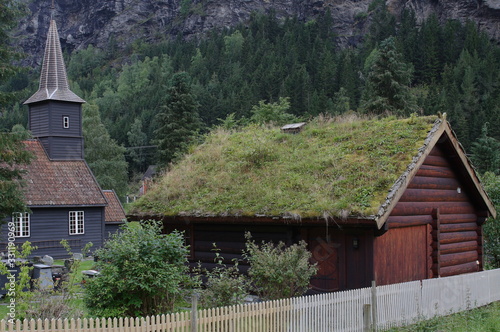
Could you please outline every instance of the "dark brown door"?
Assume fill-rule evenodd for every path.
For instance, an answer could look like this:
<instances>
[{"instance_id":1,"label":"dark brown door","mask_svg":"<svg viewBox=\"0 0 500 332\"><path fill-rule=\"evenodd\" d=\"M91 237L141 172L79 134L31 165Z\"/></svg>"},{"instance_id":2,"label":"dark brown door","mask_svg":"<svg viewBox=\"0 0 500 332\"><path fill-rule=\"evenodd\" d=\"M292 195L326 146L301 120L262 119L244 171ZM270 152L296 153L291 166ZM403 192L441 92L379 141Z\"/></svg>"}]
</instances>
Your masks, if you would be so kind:
<instances>
[{"instance_id":1,"label":"dark brown door","mask_svg":"<svg viewBox=\"0 0 500 332\"><path fill-rule=\"evenodd\" d=\"M308 242L310 250L312 254L312 260L318 264L319 271L311 280L311 285L314 290L321 291L334 291L342 289L344 281L342 277L344 273L341 268L341 264L343 255L343 236L338 234L329 234L329 233L325 226L320 228L310 228L308 236Z\"/></svg>"}]
</instances>

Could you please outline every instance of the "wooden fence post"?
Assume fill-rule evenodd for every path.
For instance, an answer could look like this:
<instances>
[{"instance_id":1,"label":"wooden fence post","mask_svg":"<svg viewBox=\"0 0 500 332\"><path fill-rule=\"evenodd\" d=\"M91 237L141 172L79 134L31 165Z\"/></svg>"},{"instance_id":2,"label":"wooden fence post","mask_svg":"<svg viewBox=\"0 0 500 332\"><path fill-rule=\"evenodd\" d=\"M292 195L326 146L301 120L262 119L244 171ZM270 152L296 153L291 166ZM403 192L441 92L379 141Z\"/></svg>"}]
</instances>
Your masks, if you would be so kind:
<instances>
[{"instance_id":1,"label":"wooden fence post","mask_svg":"<svg viewBox=\"0 0 500 332\"><path fill-rule=\"evenodd\" d=\"M363 307L363 331L366 332L371 332L372 330L372 326L371 309L371 305L369 304L364 304Z\"/></svg>"},{"instance_id":2,"label":"wooden fence post","mask_svg":"<svg viewBox=\"0 0 500 332\"><path fill-rule=\"evenodd\" d=\"M198 297L198 293L194 292L192 295L192 299L191 318L191 332L197 332L197 312L198 310L197 305Z\"/></svg>"},{"instance_id":3,"label":"wooden fence post","mask_svg":"<svg viewBox=\"0 0 500 332\"><path fill-rule=\"evenodd\" d=\"M374 279L372 282L372 327L372 331L376 331L377 329L377 297L376 282Z\"/></svg>"}]
</instances>

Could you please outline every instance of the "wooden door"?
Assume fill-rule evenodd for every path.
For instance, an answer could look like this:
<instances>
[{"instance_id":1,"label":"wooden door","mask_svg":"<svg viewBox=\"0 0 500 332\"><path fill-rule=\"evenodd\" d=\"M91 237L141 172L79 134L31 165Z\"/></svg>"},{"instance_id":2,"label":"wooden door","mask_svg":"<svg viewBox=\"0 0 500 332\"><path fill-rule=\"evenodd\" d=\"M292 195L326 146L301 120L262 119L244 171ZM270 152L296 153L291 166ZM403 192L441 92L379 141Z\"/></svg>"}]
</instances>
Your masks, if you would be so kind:
<instances>
[{"instance_id":1,"label":"wooden door","mask_svg":"<svg viewBox=\"0 0 500 332\"><path fill-rule=\"evenodd\" d=\"M318 272L311 280L311 285L314 290L321 291L336 291L344 288L344 284L345 282L343 276L344 272L341 267L342 265L344 252L343 243L343 238L342 234L329 234L329 233L326 227L320 227L316 228L311 228L308 233L308 239L309 249L312 254L312 258L313 262L317 263L319 268Z\"/></svg>"}]
</instances>

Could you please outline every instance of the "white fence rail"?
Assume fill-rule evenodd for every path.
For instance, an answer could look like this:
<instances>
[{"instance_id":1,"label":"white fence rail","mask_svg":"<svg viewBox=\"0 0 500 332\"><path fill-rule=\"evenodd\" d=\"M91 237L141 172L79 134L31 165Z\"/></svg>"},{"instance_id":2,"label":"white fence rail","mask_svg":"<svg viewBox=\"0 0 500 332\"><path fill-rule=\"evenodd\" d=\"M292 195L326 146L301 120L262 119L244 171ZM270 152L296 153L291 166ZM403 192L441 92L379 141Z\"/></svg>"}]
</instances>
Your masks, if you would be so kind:
<instances>
[{"instance_id":1,"label":"white fence rail","mask_svg":"<svg viewBox=\"0 0 500 332\"><path fill-rule=\"evenodd\" d=\"M378 330L410 324L420 320L449 314L485 305L500 300L500 269L451 277L419 281L340 292L273 301L196 311L196 320L189 312L134 319L124 318L107 319L15 321L12 325L3 319L0 323L0 331L75 332L125 332L175 331L218 332L297 332L366 331L374 321ZM372 320L370 308L376 308L375 319ZM196 326L192 326L191 321L197 321Z\"/></svg>"}]
</instances>

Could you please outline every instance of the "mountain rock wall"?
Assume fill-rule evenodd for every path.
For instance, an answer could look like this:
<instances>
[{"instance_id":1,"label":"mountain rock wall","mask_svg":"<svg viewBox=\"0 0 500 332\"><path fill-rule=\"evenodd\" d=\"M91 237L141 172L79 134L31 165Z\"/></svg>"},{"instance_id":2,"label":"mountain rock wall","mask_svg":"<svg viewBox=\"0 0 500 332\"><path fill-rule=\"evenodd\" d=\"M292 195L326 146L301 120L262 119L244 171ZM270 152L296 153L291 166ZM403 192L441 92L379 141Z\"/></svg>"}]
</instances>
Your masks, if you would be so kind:
<instances>
[{"instance_id":1,"label":"mountain rock wall","mask_svg":"<svg viewBox=\"0 0 500 332\"><path fill-rule=\"evenodd\" d=\"M273 10L278 18L295 17L305 21L315 17L329 8L332 16L334 29L338 36L338 43L343 46L358 44L366 32L367 22L370 16L368 10L371 0L109 0L61 0L55 1L55 8L52 12L50 0L26 0L29 10L28 16L20 21L19 28L16 34L16 41L29 56L27 61L30 65L37 66L41 63L45 40L50 18L52 14L57 23L63 49L68 52L84 48L91 44L103 50L112 44L121 49L137 40L156 41L180 36L187 39L199 36L214 28L228 28L247 21L253 12L266 13ZM500 2L496 0L386 0L388 7L393 13L398 14L405 8L414 9L420 22L433 13L441 20L454 19L464 22L469 19L474 21L495 40L500 41Z\"/></svg>"}]
</instances>

